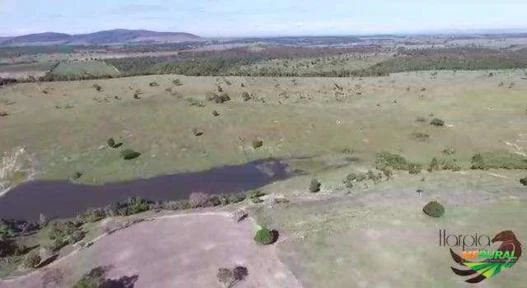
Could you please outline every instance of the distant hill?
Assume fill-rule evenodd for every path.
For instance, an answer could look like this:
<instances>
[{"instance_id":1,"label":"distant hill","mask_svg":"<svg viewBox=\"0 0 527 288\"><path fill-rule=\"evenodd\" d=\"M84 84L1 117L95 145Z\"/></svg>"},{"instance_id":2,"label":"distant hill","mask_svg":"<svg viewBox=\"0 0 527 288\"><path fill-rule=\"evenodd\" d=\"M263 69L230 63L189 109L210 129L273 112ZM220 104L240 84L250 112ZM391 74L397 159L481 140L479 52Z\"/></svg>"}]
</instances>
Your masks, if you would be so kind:
<instances>
[{"instance_id":1,"label":"distant hill","mask_svg":"<svg viewBox=\"0 0 527 288\"><path fill-rule=\"evenodd\" d=\"M171 43L197 41L202 40L199 36L188 33L176 32L159 32L144 30L136 30L116 29L114 30L102 31L93 33L73 35L61 33L48 32L44 33L24 35L13 37L0 38L0 46L26 46L49 45L105 45L122 44L145 43Z\"/></svg>"}]
</instances>

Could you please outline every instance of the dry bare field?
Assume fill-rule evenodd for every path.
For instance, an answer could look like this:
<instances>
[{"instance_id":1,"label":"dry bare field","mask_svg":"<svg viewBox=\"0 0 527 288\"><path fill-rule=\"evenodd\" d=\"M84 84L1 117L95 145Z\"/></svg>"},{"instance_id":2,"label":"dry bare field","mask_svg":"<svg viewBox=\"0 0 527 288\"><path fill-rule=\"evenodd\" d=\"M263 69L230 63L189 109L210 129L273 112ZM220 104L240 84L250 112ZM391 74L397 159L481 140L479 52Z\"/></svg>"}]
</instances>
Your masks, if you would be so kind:
<instances>
[{"instance_id":1,"label":"dry bare field","mask_svg":"<svg viewBox=\"0 0 527 288\"><path fill-rule=\"evenodd\" d=\"M71 287L86 271L99 266L112 266L107 278L116 279L126 276L130 277L137 276L135 287L222 287L216 278L218 268L242 265L248 268L249 274L245 281L239 283L238 287L301 287L299 283L277 257L276 248L272 246L260 247L251 239L256 225L251 219L236 224L227 213L196 213L195 214L166 216L142 223L136 224L131 227L100 238L92 246L60 260L41 270L13 280L0 281L0 287L8 288L13 287L43 287L43 279L49 279L46 275L60 275L47 283L48 287Z\"/></svg>"}]
</instances>

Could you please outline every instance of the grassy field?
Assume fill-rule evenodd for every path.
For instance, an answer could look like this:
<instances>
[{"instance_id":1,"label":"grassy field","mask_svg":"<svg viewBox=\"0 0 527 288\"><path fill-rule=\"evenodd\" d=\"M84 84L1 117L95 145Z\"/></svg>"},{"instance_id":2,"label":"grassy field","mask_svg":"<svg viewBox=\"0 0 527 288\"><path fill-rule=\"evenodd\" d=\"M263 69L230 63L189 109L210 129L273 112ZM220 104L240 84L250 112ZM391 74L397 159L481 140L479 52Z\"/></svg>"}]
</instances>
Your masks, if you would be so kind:
<instances>
[{"instance_id":1,"label":"grassy field","mask_svg":"<svg viewBox=\"0 0 527 288\"><path fill-rule=\"evenodd\" d=\"M489 78L489 72L441 72L434 76L429 72L396 74L389 77L360 79L304 78L182 77L171 75L138 77L106 80L23 84L1 88L0 93L0 109L9 114L0 119L0 145L3 153L11 153L22 146L31 157L37 179L67 179L75 169L84 172L81 182L96 183L124 180L170 173L201 170L219 165L244 163L251 160L268 157L289 158L334 154L343 159L349 156L341 152L346 148L362 161L372 166L376 153L384 150L402 155L411 161L427 165L433 157L445 158L444 150L452 149L453 155L447 155L463 168L469 168L472 156L477 153L494 152L525 153L525 128L527 116L523 99L527 81L522 80L523 72L502 71ZM124 165L117 152L106 146L106 140L111 137L123 142L123 146L144 153L141 157ZM207 94L218 93L218 86L233 99L222 104L207 101ZM263 147L256 150L250 146L256 137L264 141ZM446 126L438 127L429 124L434 117L443 119ZM204 133L200 138L193 135L192 128L202 129ZM245 102L241 95L246 90L252 98ZM427 139L416 138L416 133L427 134ZM183 85L178 86L171 82L177 77ZM220 115L215 117L211 114L215 109ZM101 86L99 92L93 84ZM36 126L35 115L39 120Z\"/></svg>"},{"instance_id":2,"label":"grassy field","mask_svg":"<svg viewBox=\"0 0 527 288\"><path fill-rule=\"evenodd\" d=\"M62 62L58 65L50 72L48 76L58 80L64 80L85 78L106 77L110 76L114 77L120 75L119 71L114 67L108 64L103 61L82 61L78 62Z\"/></svg>"}]
</instances>

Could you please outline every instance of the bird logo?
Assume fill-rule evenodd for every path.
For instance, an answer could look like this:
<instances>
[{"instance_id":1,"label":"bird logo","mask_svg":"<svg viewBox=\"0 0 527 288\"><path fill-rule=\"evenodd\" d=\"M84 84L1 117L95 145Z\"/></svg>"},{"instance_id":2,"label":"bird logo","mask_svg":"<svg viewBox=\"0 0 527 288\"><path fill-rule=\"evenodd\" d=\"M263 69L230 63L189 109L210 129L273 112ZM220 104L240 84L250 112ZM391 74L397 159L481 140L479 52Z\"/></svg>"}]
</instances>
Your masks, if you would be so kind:
<instances>
[{"instance_id":1,"label":"bird logo","mask_svg":"<svg viewBox=\"0 0 527 288\"><path fill-rule=\"evenodd\" d=\"M463 251L462 253L463 257L457 254L451 248L450 251L452 257L455 262L465 268L461 269L451 267L452 271L456 274L463 277L470 276L465 282L475 284L497 275L505 268L511 268L517 261L520 257L522 252L521 248L521 244L517 239L515 234L512 231L508 230L499 233L492 239L492 243L501 242L500 247L495 251L480 250L478 251ZM476 260L474 261L466 260L467 258Z\"/></svg>"}]
</instances>

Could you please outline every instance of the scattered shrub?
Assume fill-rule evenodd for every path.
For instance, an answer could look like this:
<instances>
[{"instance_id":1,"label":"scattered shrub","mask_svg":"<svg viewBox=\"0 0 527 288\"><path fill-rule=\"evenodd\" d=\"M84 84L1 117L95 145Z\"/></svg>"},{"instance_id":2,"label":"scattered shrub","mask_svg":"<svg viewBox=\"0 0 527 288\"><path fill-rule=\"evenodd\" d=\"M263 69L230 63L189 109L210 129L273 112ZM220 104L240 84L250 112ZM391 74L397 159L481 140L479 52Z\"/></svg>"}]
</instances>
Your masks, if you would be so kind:
<instances>
[{"instance_id":1,"label":"scattered shrub","mask_svg":"<svg viewBox=\"0 0 527 288\"><path fill-rule=\"evenodd\" d=\"M221 114L217 111L215 109L212 113L212 115L216 117L220 115Z\"/></svg>"},{"instance_id":2,"label":"scattered shrub","mask_svg":"<svg viewBox=\"0 0 527 288\"><path fill-rule=\"evenodd\" d=\"M430 123L431 125L436 126L444 126L445 122L444 124L444 121L438 118L434 118Z\"/></svg>"},{"instance_id":3,"label":"scattered shrub","mask_svg":"<svg viewBox=\"0 0 527 288\"><path fill-rule=\"evenodd\" d=\"M0 110L0 117L5 117L9 115L9 113L8 112L4 110Z\"/></svg>"},{"instance_id":4,"label":"scattered shrub","mask_svg":"<svg viewBox=\"0 0 527 288\"><path fill-rule=\"evenodd\" d=\"M74 181L79 179L81 178L83 174L81 172L77 171L75 171L70 177L70 179Z\"/></svg>"},{"instance_id":5,"label":"scattered shrub","mask_svg":"<svg viewBox=\"0 0 527 288\"><path fill-rule=\"evenodd\" d=\"M368 170L367 175L368 179L372 180L373 182L377 183L382 179L382 175L381 173L377 173L377 174L372 171L373 170Z\"/></svg>"},{"instance_id":6,"label":"scattered shrub","mask_svg":"<svg viewBox=\"0 0 527 288\"><path fill-rule=\"evenodd\" d=\"M202 136L204 133L204 131L196 128L193 128L192 130L192 134L195 136Z\"/></svg>"},{"instance_id":7,"label":"scattered shrub","mask_svg":"<svg viewBox=\"0 0 527 288\"><path fill-rule=\"evenodd\" d=\"M443 154L448 155L452 155L456 153L455 149L451 147L447 148L442 151Z\"/></svg>"},{"instance_id":8,"label":"scattered shrub","mask_svg":"<svg viewBox=\"0 0 527 288\"><path fill-rule=\"evenodd\" d=\"M356 181L357 177L358 176L354 173L349 173L351 174L348 174L343 182L347 189L348 187L350 190L354 186L353 182Z\"/></svg>"},{"instance_id":9,"label":"scattered shrub","mask_svg":"<svg viewBox=\"0 0 527 288\"><path fill-rule=\"evenodd\" d=\"M422 123L426 122L426 118L422 117L417 117L416 120L416 122L421 123Z\"/></svg>"},{"instance_id":10,"label":"scattered shrub","mask_svg":"<svg viewBox=\"0 0 527 288\"><path fill-rule=\"evenodd\" d=\"M201 101L191 98L188 98L186 99L187 101L190 105L190 106L201 107L205 107L206 105Z\"/></svg>"},{"instance_id":11,"label":"scattered shrub","mask_svg":"<svg viewBox=\"0 0 527 288\"><path fill-rule=\"evenodd\" d=\"M312 179L310 183L309 190L311 193L315 193L319 192L321 187L321 183L316 179Z\"/></svg>"},{"instance_id":12,"label":"scattered shrub","mask_svg":"<svg viewBox=\"0 0 527 288\"><path fill-rule=\"evenodd\" d=\"M428 169L429 172L435 171L440 169L438 160L434 157L431 161Z\"/></svg>"},{"instance_id":13,"label":"scattered shrub","mask_svg":"<svg viewBox=\"0 0 527 288\"><path fill-rule=\"evenodd\" d=\"M130 149L126 149L121 152L121 157L126 160L131 160L137 158L142 154L140 153Z\"/></svg>"},{"instance_id":14,"label":"scattered shrub","mask_svg":"<svg viewBox=\"0 0 527 288\"><path fill-rule=\"evenodd\" d=\"M254 241L262 245L268 245L273 243L274 241L274 237L272 231L269 230L265 227L261 227L256 233L255 238L254 236Z\"/></svg>"},{"instance_id":15,"label":"scattered shrub","mask_svg":"<svg viewBox=\"0 0 527 288\"><path fill-rule=\"evenodd\" d=\"M96 90L96 91L101 92L103 90L101 86L98 84L93 84L93 88L97 89Z\"/></svg>"},{"instance_id":16,"label":"scattered shrub","mask_svg":"<svg viewBox=\"0 0 527 288\"><path fill-rule=\"evenodd\" d=\"M143 91L139 89L138 89L134 92L133 97L135 99L141 99L140 95L144 94L143 93Z\"/></svg>"},{"instance_id":17,"label":"scattered shrub","mask_svg":"<svg viewBox=\"0 0 527 288\"><path fill-rule=\"evenodd\" d=\"M413 138L418 141L423 142L425 142L429 140L430 139L430 135L425 133L419 132L415 132L411 134L412 138Z\"/></svg>"},{"instance_id":18,"label":"scattered shrub","mask_svg":"<svg viewBox=\"0 0 527 288\"><path fill-rule=\"evenodd\" d=\"M218 95L219 94L213 93L209 93L206 98L207 98L208 101L214 102L220 104L231 100L230 96L226 93L222 93Z\"/></svg>"},{"instance_id":19,"label":"scattered shrub","mask_svg":"<svg viewBox=\"0 0 527 288\"><path fill-rule=\"evenodd\" d=\"M436 201L432 201L430 202L424 206L423 211L426 214L432 217L440 217L444 215L445 211L444 207L438 202Z\"/></svg>"},{"instance_id":20,"label":"scattered shrub","mask_svg":"<svg viewBox=\"0 0 527 288\"><path fill-rule=\"evenodd\" d=\"M525 186L527 186L527 177L520 179L520 183Z\"/></svg>"},{"instance_id":21,"label":"scattered shrub","mask_svg":"<svg viewBox=\"0 0 527 288\"><path fill-rule=\"evenodd\" d=\"M417 174L421 173L422 167L420 164L412 163L410 163L408 167L408 170L410 174Z\"/></svg>"},{"instance_id":22,"label":"scattered shrub","mask_svg":"<svg viewBox=\"0 0 527 288\"><path fill-rule=\"evenodd\" d=\"M242 221L248 217L248 212L242 209L238 209L233 213L232 217L235 222L240 222Z\"/></svg>"},{"instance_id":23,"label":"scattered shrub","mask_svg":"<svg viewBox=\"0 0 527 288\"><path fill-rule=\"evenodd\" d=\"M180 80L181 79L175 79L171 82L176 86L181 86L183 85Z\"/></svg>"},{"instance_id":24,"label":"scattered shrub","mask_svg":"<svg viewBox=\"0 0 527 288\"><path fill-rule=\"evenodd\" d=\"M111 148L117 148L123 145L121 144L123 143L117 143L113 138L109 138L107 141L107 145Z\"/></svg>"},{"instance_id":25,"label":"scattered shrub","mask_svg":"<svg viewBox=\"0 0 527 288\"><path fill-rule=\"evenodd\" d=\"M263 146L263 140L255 139L257 140L253 140L252 143L252 147L255 149L257 149Z\"/></svg>"},{"instance_id":26,"label":"scattered shrub","mask_svg":"<svg viewBox=\"0 0 527 288\"><path fill-rule=\"evenodd\" d=\"M245 90L242 94L242 97L243 101L247 102L248 101L252 99L251 95L247 92Z\"/></svg>"},{"instance_id":27,"label":"scattered shrub","mask_svg":"<svg viewBox=\"0 0 527 288\"><path fill-rule=\"evenodd\" d=\"M158 87L159 85L157 82L153 81L154 82L150 82L149 85L151 87Z\"/></svg>"},{"instance_id":28,"label":"scattered shrub","mask_svg":"<svg viewBox=\"0 0 527 288\"><path fill-rule=\"evenodd\" d=\"M41 258L37 250L32 250L26 255L22 263L25 268L32 269L36 267L41 262Z\"/></svg>"}]
</instances>

